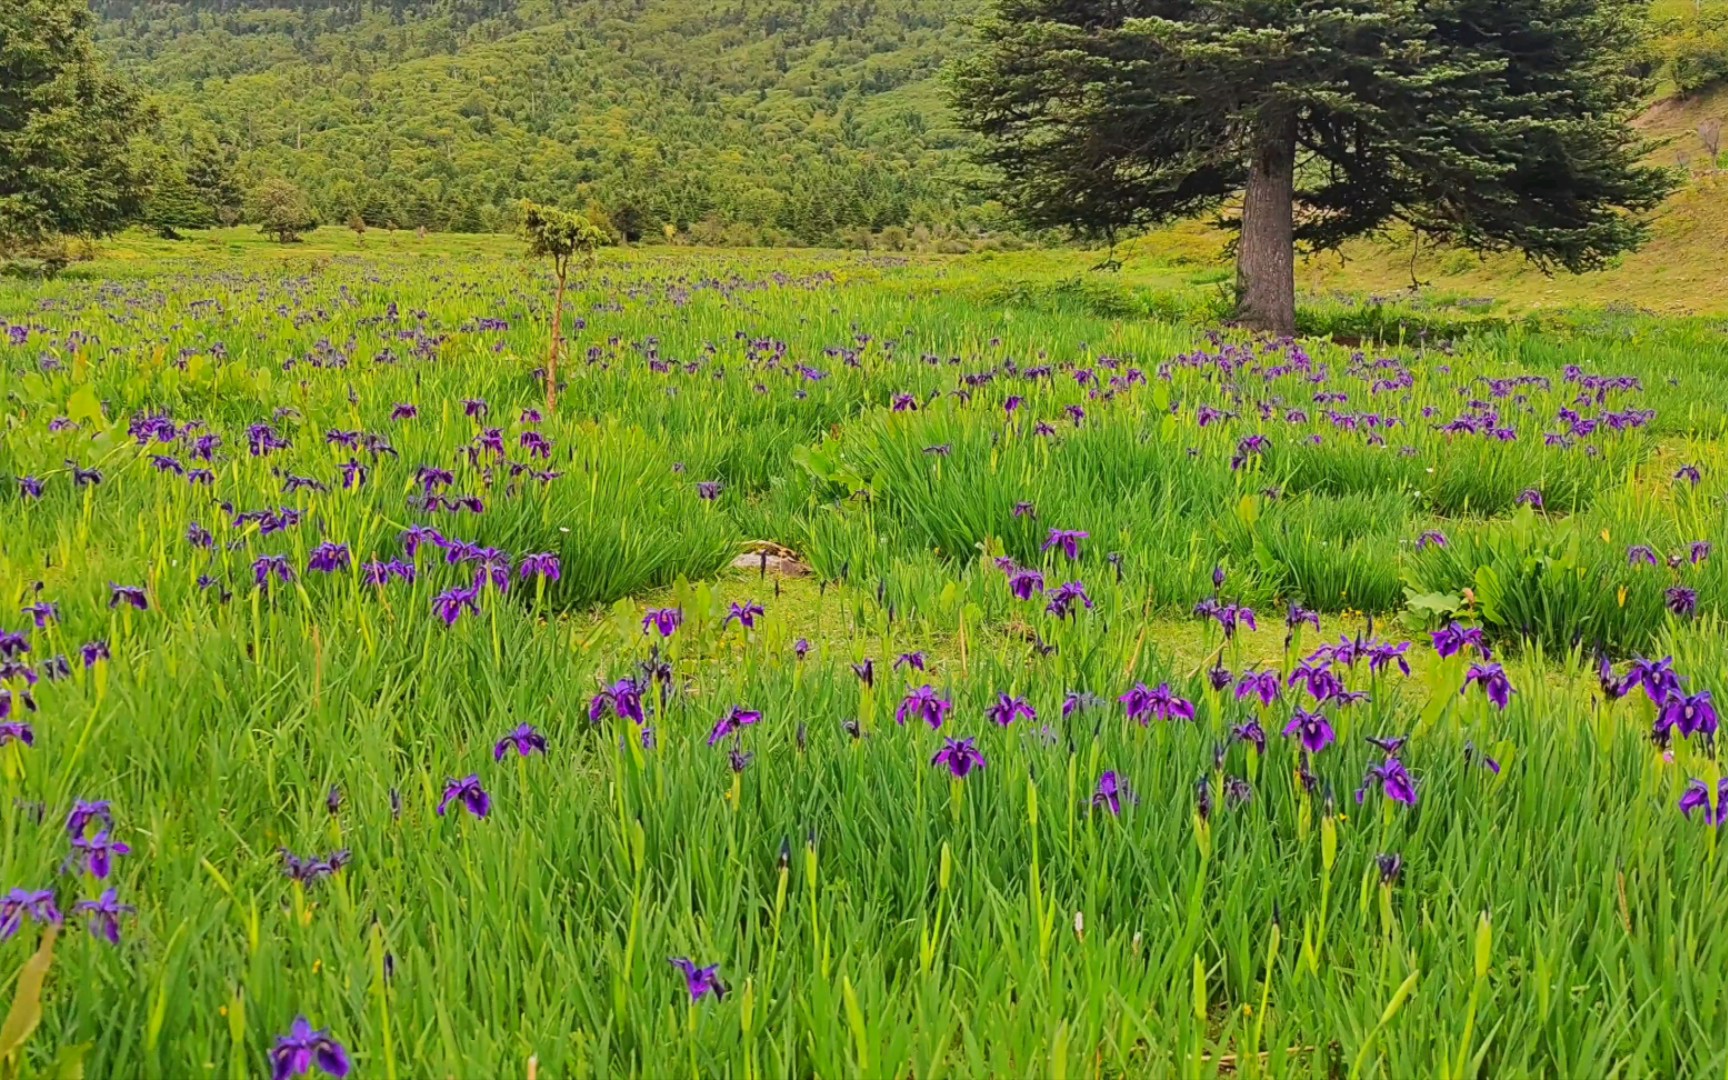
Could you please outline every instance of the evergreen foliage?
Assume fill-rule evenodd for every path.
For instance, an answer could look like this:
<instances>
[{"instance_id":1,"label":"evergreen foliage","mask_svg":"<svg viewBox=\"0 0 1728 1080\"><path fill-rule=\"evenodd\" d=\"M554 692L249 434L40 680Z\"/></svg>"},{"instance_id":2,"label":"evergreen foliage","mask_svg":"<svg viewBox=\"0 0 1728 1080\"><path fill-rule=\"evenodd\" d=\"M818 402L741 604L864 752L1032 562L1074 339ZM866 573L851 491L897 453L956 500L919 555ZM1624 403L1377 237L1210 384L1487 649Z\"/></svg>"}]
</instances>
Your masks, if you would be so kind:
<instances>
[{"instance_id":1,"label":"evergreen foliage","mask_svg":"<svg viewBox=\"0 0 1728 1080\"><path fill-rule=\"evenodd\" d=\"M626 242L687 233L710 241L832 243L854 230L925 225L980 233L1006 224L969 182L977 172L958 151L974 141L952 123L934 78L963 39L961 26L978 0L455 0L275 0L188 0L169 3L99 0L105 43L123 67L157 91L175 131L233 149L238 168L254 180L282 176L304 188L322 221L362 220L376 227L511 231L520 200L600 207Z\"/></svg>"},{"instance_id":2,"label":"evergreen foliage","mask_svg":"<svg viewBox=\"0 0 1728 1080\"><path fill-rule=\"evenodd\" d=\"M148 182L133 139L150 118L138 95L108 71L91 41L91 15L83 0L6 0L0 7L0 255L28 251L62 236L104 236L136 219L143 209Z\"/></svg>"},{"instance_id":3,"label":"evergreen foliage","mask_svg":"<svg viewBox=\"0 0 1728 1080\"><path fill-rule=\"evenodd\" d=\"M1214 208L1244 190L1238 253L1239 316L1249 325L1285 333L1294 328L1293 243L1325 248L1398 221L1433 239L1479 251L1520 250L1543 268L1592 269L1642 241L1647 232L1637 213L1655 206L1673 186L1670 175L1639 163L1646 150L1626 125L1645 90L1631 63L1642 26L1640 4L1625 0L1000 0L981 28L983 48L959 68L954 88L965 122L989 141L984 158L1005 177L1004 198L1028 222L1102 236Z\"/></svg>"}]
</instances>

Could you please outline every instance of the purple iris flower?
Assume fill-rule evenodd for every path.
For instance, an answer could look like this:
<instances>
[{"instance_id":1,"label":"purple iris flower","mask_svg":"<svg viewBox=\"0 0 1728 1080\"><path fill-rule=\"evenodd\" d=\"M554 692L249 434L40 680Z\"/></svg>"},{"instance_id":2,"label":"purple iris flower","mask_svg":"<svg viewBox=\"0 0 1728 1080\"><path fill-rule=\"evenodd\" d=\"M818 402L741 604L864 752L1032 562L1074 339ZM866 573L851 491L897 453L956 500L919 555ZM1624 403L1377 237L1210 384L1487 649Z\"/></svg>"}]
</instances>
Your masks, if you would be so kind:
<instances>
[{"instance_id":1,"label":"purple iris flower","mask_svg":"<svg viewBox=\"0 0 1728 1080\"><path fill-rule=\"evenodd\" d=\"M1044 579L1042 574L1036 570L1016 568L1009 575L1008 582L1012 596L1020 600L1028 600L1033 592L1042 592L1044 588Z\"/></svg>"},{"instance_id":2,"label":"purple iris flower","mask_svg":"<svg viewBox=\"0 0 1728 1080\"><path fill-rule=\"evenodd\" d=\"M448 807L453 801L457 801L475 817L483 819L488 816L491 808L491 799L483 788L477 774L472 774L462 779L451 778L447 780L442 797L435 811L440 816L444 816Z\"/></svg>"},{"instance_id":3,"label":"purple iris flower","mask_svg":"<svg viewBox=\"0 0 1728 1080\"><path fill-rule=\"evenodd\" d=\"M285 555L264 555L254 561L252 568L255 584L261 589L268 588L272 576L284 583L293 582L295 575Z\"/></svg>"},{"instance_id":4,"label":"purple iris flower","mask_svg":"<svg viewBox=\"0 0 1728 1080\"><path fill-rule=\"evenodd\" d=\"M66 822L66 828L69 835L75 839L83 837L91 824L100 823L104 831L113 828L113 820L110 800L87 801L75 800Z\"/></svg>"},{"instance_id":5,"label":"purple iris flower","mask_svg":"<svg viewBox=\"0 0 1728 1080\"><path fill-rule=\"evenodd\" d=\"M1710 802L1710 790L1705 781L1693 778L1678 802L1679 810L1689 819L1694 810L1702 810L1701 821L1708 825L1721 825L1728 817L1728 778L1723 778L1717 782L1716 805L1713 812Z\"/></svg>"},{"instance_id":6,"label":"purple iris flower","mask_svg":"<svg viewBox=\"0 0 1728 1080\"><path fill-rule=\"evenodd\" d=\"M1230 734L1231 740L1247 743L1255 747L1257 753L1263 756L1266 751L1267 737L1265 731L1257 720L1252 719L1232 727Z\"/></svg>"},{"instance_id":7,"label":"purple iris flower","mask_svg":"<svg viewBox=\"0 0 1728 1080\"><path fill-rule=\"evenodd\" d=\"M651 627L656 630L662 639L668 638L674 634L682 622L682 613L680 608L659 608L648 610L642 620L643 633L647 633Z\"/></svg>"},{"instance_id":8,"label":"purple iris flower","mask_svg":"<svg viewBox=\"0 0 1728 1080\"><path fill-rule=\"evenodd\" d=\"M1176 695L1165 681L1155 688L1149 689L1142 683L1138 683L1119 698L1125 709L1126 717L1145 726L1154 718L1166 721L1178 720L1191 721L1195 718L1195 708L1192 703Z\"/></svg>"},{"instance_id":9,"label":"purple iris flower","mask_svg":"<svg viewBox=\"0 0 1728 1080\"><path fill-rule=\"evenodd\" d=\"M1635 545L1628 548L1626 554L1628 564L1635 566L1641 563L1654 567L1659 566L1659 558L1654 549L1647 545Z\"/></svg>"},{"instance_id":10,"label":"purple iris flower","mask_svg":"<svg viewBox=\"0 0 1728 1080\"><path fill-rule=\"evenodd\" d=\"M0 899L0 941L8 940L17 933L26 918L44 926L61 924L63 918L55 905L53 890L31 891L15 888Z\"/></svg>"},{"instance_id":11,"label":"purple iris flower","mask_svg":"<svg viewBox=\"0 0 1728 1080\"><path fill-rule=\"evenodd\" d=\"M1078 560L1080 556L1080 541L1088 538L1088 532L1077 530L1067 530L1052 528L1041 550L1048 551L1054 548L1060 548L1069 560Z\"/></svg>"},{"instance_id":12,"label":"purple iris flower","mask_svg":"<svg viewBox=\"0 0 1728 1080\"><path fill-rule=\"evenodd\" d=\"M422 465L416 471L416 480L424 494L430 495L454 483L455 477L452 471L432 466Z\"/></svg>"},{"instance_id":13,"label":"purple iris flower","mask_svg":"<svg viewBox=\"0 0 1728 1080\"><path fill-rule=\"evenodd\" d=\"M997 702L986 710L986 717L998 726L1009 727L1018 718L1023 717L1029 721L1036 721L1036 712L1029 702L1024 699L1014 697L1006 693L999 693Z\"/></svg>"},{"instance_id":14,"label":"purple iris flower","mask_svg":"<svg viewBox=\"0 0 1728 1080\"><path fill-rule=\"evenodd\" d=\"M529 723L523 723L499 740L494 747L494 761L501 761L509 749L514 748L519 756L526 757L535 752L545 754L547 749L546 737Z\"/></svg>"},{"instance_id":15,"label":"purple iris flower","mask_svg":"<svg viewBox=\"0 0 1728 1080\"><path fill-rule=\"evenodd\" d=\"M0 630L0 656L11 658L30 651L29 639L23 633Z\"/></svg>"},{"instance_id":16,"label":"purple iris flower","mask_svg":"<svg viewBox=\"0 0 1728 1080\"><path fill-rule=\"evenodd\" d=\"M1270 706L1280 693L1280 681L1277 673L1269 670L1255 672L1251 671L1242 673L1236 683L1235 696L1239 701L1249 697L1258 697L1263 706Z\"/></svg>"},{"instance_id":17,"label":"purple iris flower","mask_svg":"<svg viewBox=\"0 0 1728 1080\"><path fill-rule=\"evenodd\" d=\"M1507 707L1511 695L1514 691L1502 667L1497 663L1478 663L1471 666L1466 674L1464 686L1460 693L1467 692L1471 683L1478 683L1488 698L1498 709L1503 710Z\"/></svg>"},{"instance_id":18,"label":"purple iris flower","mask_svg":"<svg viewBox=\"0 0 1728 1080\"><path fill-rule=\"evenodd\" d=\"M300 858L284 848L280 848L279 852L283 862L283 871L288 878L305 886L313 885L321 879L335 874L351 861L351 853L346 849L337 850L323 858L312 857Z\"/></svg>"},{"instance_id":19,"label":"purple iris flower","mask_svg":"<svg viewBox=\"0 0 1728 1080\"><path fill-rule=\"evenodd\" d=\"M1415 547L1418 552L1422 551L1429 547L1444 549L1450 545L1448 539L1442 531L1430 530L1422 533L1417 538Z\"/></svg>"},{"instance_id":20,"label":"purple iris flower","mask_svg":"<svg viewBox=\"0 0 1728 1080\"><path fill-rule=\"evenodd\" d=\"M71 842L74 852L68 860L68 865L72 865L81 859L85 870L98 880L106 879L110 875L113 857L129 854L131 850L127 844L112 839L108 829L104 828L91 837L80 836L74 837Z\"/></svg>"},{"instance_id":21,"label":"purple iris flower","mask_svg":"<svg viewBox=\"0 0 1728 1080\"><path fill-rule=\"evenodd\" d=\"M1701 482L1701 471L1694 465L1687 464L1680 467L1674 474L1674 481L1687 481L1695 487Z\"/></svg>"},{"instance_id":22,"label":"purple iris flower","mask_svg":"<svg viewBox=\"0 0 1728 1080\"><path fill-rule=\"evenodd\" d=\"M1515 505L1528 506L1538 510L1542 509L1544 505L1542 493L1535 488L1523 490L1515 499Z\"/></svg>"},{"instance_id":23,"label":"purple iris flower","mask_svg":"<svg viewBox=\"0 0 1728 1080\"><path fill-rule=\"evenodd\" d=\"M56 603L43 601L21 607L21 611L32 616L34 624L37 629L45 629L50 622L58 622L60 615L59 607Z\"/></svg>"},{"instance_id":24,"label":"purple iris flower","mask_svg":"<svg viewBox=\"0 0 1728 1080\"><path fill-rule=\"evenodd\" d=\"M74 911L87 915L90 920L89 927L92 933L105 938L112 944L118 944L120 937L120 920L122 916L133 913L137 910L130 905L119 903L115 889L110 888L105 890L97 900L81 900L74 905Z\"/></svg>"},{"instance_id":25,"label":"purple iris flower","mask_svg":"<svg viewBox=\"0 0 1728 1080\"><path fill-rule=\"evenodd\" d=\"M349 459L340 465L342 476L342 487L346 490L355 490L363 486L366 482L369 472L366 466L357 460Z\"/></svg>"},{"instance_id":26,"label":"purple iris flower","mask_svg":"<svg viewBox=\"0 0 1728 1080\"><path fill-rule=\"evenodd\" d=\"M945 738L943 747L937 751L930 761L932 765L946 766L955 778L964 778L974 769L983 769L986 765L986 761L971 738Z\"/></svg>"},{"instance_id":27,"label":"purple iris flower","mask_svg":"<svg viewBox=\"0 0 1728 1080\"><path fill-rule=\"evenodd\" d=\"M104 640L99 639L87 642L80 646L80 654L83 665L87 668L91 668L99 661L111 659L111 655L108 643Z\"/></svg>"},{"instance_id":28,"label":"purple iris flower","mask_svg":"<svg viewBox=\"0 0 1728 1080\"><path fill-rule=\"evenodd\" d=\"M712 993L718 1001L724 998L726 990L718 975L719 965L698 966L692 960L682 957L673 957L669 962L683 973L691 1002L698 1002L705 996Z\"/></svg>"},{"instance_id":29,"label":"purple iris flower","mask_svg":"<svg viewBox=\"0 0 1728 1080\"><path fill-rule=\"evenodd\" d=\"M597 723L609 709L619 719L628 719L638 724L646 722L642 704L642 689L633 678L625 677L604 688L591 700L589 711L590 722Z\"/></svg>"},{"instance_id":30,"label":"purple iris flower","mask_svg":"<svg viewBox=\"0 0 1728 1080\"><path fill-rule=\"evenodd\" d=\"M124 603L140 611L147 610L148 606L147 596L143 587L133 586L122 586L109 582L110 594L109 608L113 609Z\"/></svg>"},{"instance_id":31,"label":"purple iris flower","mask_svg":"<svg viewBox=\"0 0 1728 1080\"><path fill-rule=\"evenodd\" d=\"M1400 761L1394 757L1387 757L1383 763L1370 765L1364 777L1363 786L1356 791L1355 798L1358 804L1363 802L1368 788L1378 785L1388 799L1414 806L1418 800L1414 782Z\"/></svg>"},{"instance_id":32,"label":"purple iris flower","mask_svg":"<svg viewBox=\"0 0 1728 1080\"><path fill-rule=\"evenodd\" d=\"M1030 517L1036 519L1036 509L1034 503L1027 501L1018 501L1012 509L1012 514L1014 518Z\"/></svg>"},{"instance_id":33,"label":"purple iris flower","mask_svg":"<svg viewBox=\"0 0 1728 1080\"><path fill-rule=\"evenodd\" d=\"M761 712L735 705L717 722L708 739L707 745L713 746L747 726L753 726L761 720Z\"/></svg>"},{"instance_id":34,"label":"purple iris flower","mask_svg":"<svg viewBox=\"0 0 1728 1080\"><path fill-rule=\"evenodd\" d=\"M1461 653L1465 648L1474 648L1483 660L1491 659L1492 654L1485 641L1482 628L1478 627L1466 627L1454 621L1441 629L1431 633L1433 645L1440 657L1445 658Z\"/></svg>"},{"instance_id":35,"label":"purple iris flower","mask_svg":"<svg viewBox=\"0 0 1728 1080\"><path fill-rule=\"evenodd\" d=\"M1291 601L1288 607L1286 618L1287 628L1292 630L1305 623L1310 624L1317 634L1321 629L1319 612L1306 609Z\"/></svg>"},{"instance_id":36,"label":"purple iris flower","mask_svg":"<svg viewBox=\"0 0 1728 1080\"><path fill-rule=\"evenodd\" d=\"M1240 624L1244 624L1252 630L1258 630L1255 612L1249 607L1231 604L1215 607L1210 613L1223 629L1226 638L1233 638Z\"/></svg>"},{"instance_id":37,"label":"purple iris flower","mask_svg":"<svg viewBox=\"0 0 1728 1080\"><path fill-rule=\"evenodd\" d=\"M1316 702L1322 702L1336 697L1344 692L1343 684L1328 662L1309 659L1296 664L1288 680L1288 685L1294 686L1301 682Z\"/></svg>"},{"instance_id":38,"label":"purple iris flower","mask_svg":"<svg viewBox=\"0 0 1728 1080\"><path fill-rule=\"evenodd\" d=\"M1132 803L1137 801L1136 797L1123 779L1114 770L1107 770L1100 775L1098 784L1092 798L1092 806L1105 808L1114 816L1118 816L1121 811L1122 800L1127 799Z\"/></svg>"},{"instance_id":39,"label":"purple iris flower","mask_svg":"<svg viewBox=\"0 0 1728 1080\"><path fill-rule=\"evenodd\" d=\"M1335 732L1323 714L1318 711L1310 712L1297 706L1292 718L1281 733L1286 737L1297 737L1305 750L1311 754L1318 754L1335 741Z\"/></svg>"},{"instance_id":40,"label":"purple iris flower","mask_svg":"<svg viewBox=\"0 0 1728 1080\"><path fill-rule=\"evenodd\" d=\"M1666 591L1665 597L1667 609L1678 617L1690 618L1696 615L1698 603L1698 596L1696 590L1682 586L1673 586Z\"/></svg>"},{"instance_id":41,"label":"purple iris flower","mask_svg":"<svg viewBox=\"0 0 1728 1080\"><path fill-rule=\"evenodd\" d=\"M745 630L754 629L756 618L765 614L765 609L754 600L742 603L734 602L729 607L728 613L722 624L722 630L736 620Z\"/></svg>"},{"instance_id":42,"label":"purple iris flower","mask_svg":"<svg viewBox=\"0 0 1728 1080\"><path fill-rule=\"evenodd\" d=\"M418 416L417 405L409 403L395 403L392 408L389 419L393 421L413 419Z\"/></svg>"},{"instance_id":43,"label":"purple iris flower","mask_svg":"<svg viewBox=\"0 0 1728 1080\"><path fill-rule=\"evenodd\" d=\"M1367 736L1364 740L1378 749L1389 758L1394 757L1408 740L1408 736Z\"/></svg>"},{"instance_id":44,"label":"purple iris flower","mask_svg":"<svg viewBox=\"0 0 1728 1080\"><path fill-rule=\"evenodd\" d=\"M1046 609L1048 613L1058 618L1067 618L1078 609L1074 606L1077 601L1088 610L1093 609L1093 602L1087 593L1082 582L1071 580L1050 593Z\"/></svg>"},{"instance_id":45,"label":"purple iris flower","mask_svg":"<svg viewBox=\"0 0 1728 1080\"><path fill-rule=\"evenodd\" d=\"M405 555L412 559L422 544L429 543L436 547L445 547L448 542L436 529L422 525L412 525L400 535Z\"/></svg>"},{"instance_id":46,"label":"purple iris flower","mask_svg":"<svg viewBox=\"0 0 1728 1080\"><path fill-rule=\"evenodd\" d=\"M214 537L207 529L194 521L189 525L186 536L188 543L197 548L210 549L214 547Z\"/></svg>"},{"instance_id":47,"label":"purple iris flower","mask_svg":"<svg viewBox=\"0 0 1728 1080\"><path fill-rule=\"evenodd\" d=\"M1661 707L1671 694L1679 693L1681 689L1679 677L1673 670L1672 656L1653 661L1638 656L1632 660L1620 686L1622 696L1635 687L1641 686L1652 704Z\"/></svg>"},{"instance_id":48,"label":"purple iris flower","mask_svg":"<svg viewBox=\"0 0 1728 1080\"><path fill-rule=\"evenodd\" d=\"M559 581L561 574L561 564L559 556L554 553L530 553L522 556L518 568L518 576L525 580L531 577L538 577L550 581Z\"/></svg>"},{"instance_id":49,"label":"purple iris flower","mask_svg":"<svg viewBox=\"0 0 1728 1080\"><path fill-rule=\"evenodd\" d=\"M457 622L464 610L475 614L479 612L478 599L479 593L478 589L456 587L434 596L432 602L434 613L449 627Z\"/></svg>"},{"instance_id":50,"label":"purple iris flower","mask_svg":"<svg viewBox=\"0 0 1728 1080\"><path fill-rule=\"evenodd\" d=\"M1707 541L1696 541L1690 545L1688 557L1691 564L1695 566L1701 564L1708 559L1712 551L1712 544Z\"/></svg>"},{"instance_id":51,"label":"purple iris flower","mask_svg":"<svg viewBox=\"0 0 1728 1080\"><path fill-rule=\"evenodd\" d=\"M1670 693L1661 707L1656 723L1660 732L1665 736L1668 730L1677 728L1682 736L1687 737L1697 734L1712 737L1719 727L1719 717L1713 705L1711 693L1706 689L1690 696L1676 690Z\"/></svg>"},{"instance_id":52,"label":"purple iris flower","mask_svg":"<svg viewBox=\"0 0 1728 1080\"><path fill-rule=\"evenodd\" d=\"M271 1050L272 1080L284 1080L309 1073L315 1068L333 1077L347 1077L351 1067L346 1050L331 1037L327 1029L314 1030L306 1017L296 1017L289 1033L278 1038L276 1046Z\"/></svg>"},{"instance_id":53,"label":"purple iris flower","mask_svg":"<svg viewBox=\"0 0 1728 1080\"><path fill-rule=\"evenodd\" d=\"M862 684L868 687L874 687L874 658L866 658L860 663L853 663L851 666L856 676Z\"/></svg>"},{"instance_id":54,"label":"purple iris flower","mask_svg":"<svg viewBox=\"0 0 1728 1080\"><path fill-rule=\"evenodd\" d=\"M914 651L901 654L896 658L892 665L893 669L897 670L903 666L922 671L926 670L925 654L921 651Z\"/></svg>"},{"instance_id":55,"label":"purple iris flower","mask_svg":"<svg viewBox=\"0 0 1728 1080\"><path fill-rule=\"evenodd\" d=\"M724 484L719 481L698 481L696 485L698 497L706 501L715 501L723 490Z\"/></svg>"},{"instance_id":56,"label":"purple iris flower","mask_svg":"<svg viewBox=\"0 0 1728 1080\"><path fill-rule=\"evenodd\" d=\"M489 405L484 399L472 398L466 398L461 400L465 416L471 418L483 418L489 410Z\"/></svg>"},{"instance_id":57,"label":"purple iris flower","mask_svg":"<svg viewBox=\"0 0 1728 1080\"><path fill-rule=\"evenodd\" d=\"M347 569L351 563L351 555L347 545L326 541L315 547L309 554L308 569L315 572L331 573Z\"/></svg>"},{"instance_id":58,"label":"purple iris flower","mask_svg":"<svg viewBox=\"0 0 1728 1080\"><path fill-rule=\"evenodd\" d=\"M35 737L32 725L27 722L2 719L11 711L13 694L10 690L0 688L0 748L15 741L24 746L33 746Z\"/></svg>"},{"instance_id":59,"label":"purple iris flower","mask_svg":"<svg viewBox=\"0 0 1728 1080\"><path fill-rule=\"evenodd\" d=\"M1368 658L1370 671L1378 673L1390 664L1396 663L1402 673L1407 676L1411 673L1406 655L1411 643L1406 641L1394 644L1386 642L1372 642L1365 647L1364 652Z\"/></svg>"},{"instance_id":60,"label":"purple iris flower","mask_svg":"<svg viewBox=\"0 0 1728 1080\"><path fill-rule=\"evenodd\" d=\"M23 476L18 478L20 489L24 497L38 499L43 495L43 484L39 478L32 476Z\"/></svg>"},{"instance_id":61,"label":"purple iris flower","mask_svg":"<svg viewBox=\"0 0 1728 1080\"><path fill-rule=\"evenodd\" d=\"M926 684L908 693L896 710L896 721L903 726L909 718L922 719L933 729L940 729L951 707L951 701L941 698L931 685Z\"/></svg>"}]
</instances>

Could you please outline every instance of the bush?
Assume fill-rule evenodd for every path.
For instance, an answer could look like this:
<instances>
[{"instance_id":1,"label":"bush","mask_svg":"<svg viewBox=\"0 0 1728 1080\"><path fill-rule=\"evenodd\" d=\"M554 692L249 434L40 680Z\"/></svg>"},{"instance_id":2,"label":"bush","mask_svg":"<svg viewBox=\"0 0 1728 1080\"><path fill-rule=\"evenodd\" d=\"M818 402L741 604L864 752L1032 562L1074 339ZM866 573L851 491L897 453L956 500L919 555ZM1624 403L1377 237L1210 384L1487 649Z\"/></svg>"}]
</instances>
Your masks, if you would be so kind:
<instances>
[{"instance_id":1,"label":"bush","mask_svg":"<svg viewBox=\"0 0 1728 1080\"><path fill-rule=\"evenodd\" d=\"M299 242L301 234L318 227L318 220L304 192L286 179L272 178L263 182L252 192L250 213L263 232L274 235L279 244Z\"/></svg>"},{"instance_id":2,"label":"bush","mask_svg":"<svg viewBox=\"0 0 1728 1080\"><path fill-rule=\"evenodd\" d=\"M1707 11L1695 11L1659 24L1653 44L1655 54L1682 95L1692 95L1728 79L1728 9L1715 9Z\"/></svg>"}]
</instances>

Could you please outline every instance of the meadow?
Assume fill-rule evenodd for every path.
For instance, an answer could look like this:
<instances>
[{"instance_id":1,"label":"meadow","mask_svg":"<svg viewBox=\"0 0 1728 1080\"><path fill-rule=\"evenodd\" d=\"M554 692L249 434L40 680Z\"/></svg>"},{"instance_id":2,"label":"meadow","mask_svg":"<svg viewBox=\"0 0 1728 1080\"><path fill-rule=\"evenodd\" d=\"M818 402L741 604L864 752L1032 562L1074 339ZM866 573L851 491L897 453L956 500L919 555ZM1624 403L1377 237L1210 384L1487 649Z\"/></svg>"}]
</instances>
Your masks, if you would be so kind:
<instances>
[{"instance_id":1,"label":"meadow","mask_svg":"<svg viewBox=\"0 0 1728 1080\"><path fill-rule=\"evenodd\" d=\"M807 252L609 251L575 283L554 408L545 382L549 275L497 238L335 237L287 253L217 236L184 255L145 241L58 281L0 284L0 1076L736 1076L1636 1076L1728 1074L1728 946L1719 827L1728 815L1713 699L1727 680L1728 321L1592 307L1539 314L1314 298L1301 340L1260 341L1215 328L1216 275L1175 262L1091 275L1083 252L939 257Z\"/></svg>"}]
</instances>

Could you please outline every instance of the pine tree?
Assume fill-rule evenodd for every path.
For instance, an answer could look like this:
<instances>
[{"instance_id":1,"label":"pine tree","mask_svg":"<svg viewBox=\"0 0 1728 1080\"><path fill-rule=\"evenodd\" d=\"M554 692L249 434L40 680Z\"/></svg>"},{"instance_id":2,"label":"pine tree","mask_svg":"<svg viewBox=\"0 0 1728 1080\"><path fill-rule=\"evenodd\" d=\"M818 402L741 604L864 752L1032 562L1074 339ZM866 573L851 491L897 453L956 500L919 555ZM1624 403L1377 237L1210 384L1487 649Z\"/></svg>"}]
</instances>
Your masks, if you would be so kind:
<instances>
[{"instance_id":1,"label":"pine tree","mask_svg":"<svg viewBox=\"0 0 1728 1080\"><path fill-rule=\"evenodd\" d=\"M1004 176L1003 198L1027 223L1101 237L1213 209L1242 193L1237 252L1238 319L1251 327L1284 334L1294 331L1294 246L1326 248L1399 221L1438 241L1478 251L1519 250L1544 269L1589 270L1643 241L1647 231L1637 214L1656 205L1673 187L1672 175L1639 162L1644 149L1626 123L1644 88L1626 61L1638 35L1636 0L1001 0L981 26L982 48L955 73L954 90L965 124L988 138L984 159Z\"/></svg>"},{"instance_id":2,"label":"pine tree","mask_svg":"<svg viewBox=\"0 0 1728 1080\"><path fill-rule=\"evenodd\" d=\"M171 161L162 161L156 167L154 183L143 213L143 221L165 239L181 240L180 229L206 229L215 224L215 215L190 183L178 164Z\"/></svg>"},{"instance_id":3,"label":"pine tree","mask_svg":"<svg viewBox=\"0 0 1728 1080\"><path fill-rule=\"evenodd\" d=\"M237 224L243 216L244 194L232 164L233 152L211 141L203 141L194 147L185 168L186 180L210 215L216 222L226 226Z\"/></svg>"},{"instance_id":4,"label":"pine tree","mask_svg":"<svg viewBox=\"0 0 1728 1080\"><path fill-rule=\"evenodd\" d=\"M0 252L23 250L62 235L97 236L109 234L139 218L148 190L148 179L133 140L153 119L137 94L107 71L90 38L90 11L85 0L5 0L0 5Z\"/></svg>"}]
</instances>

